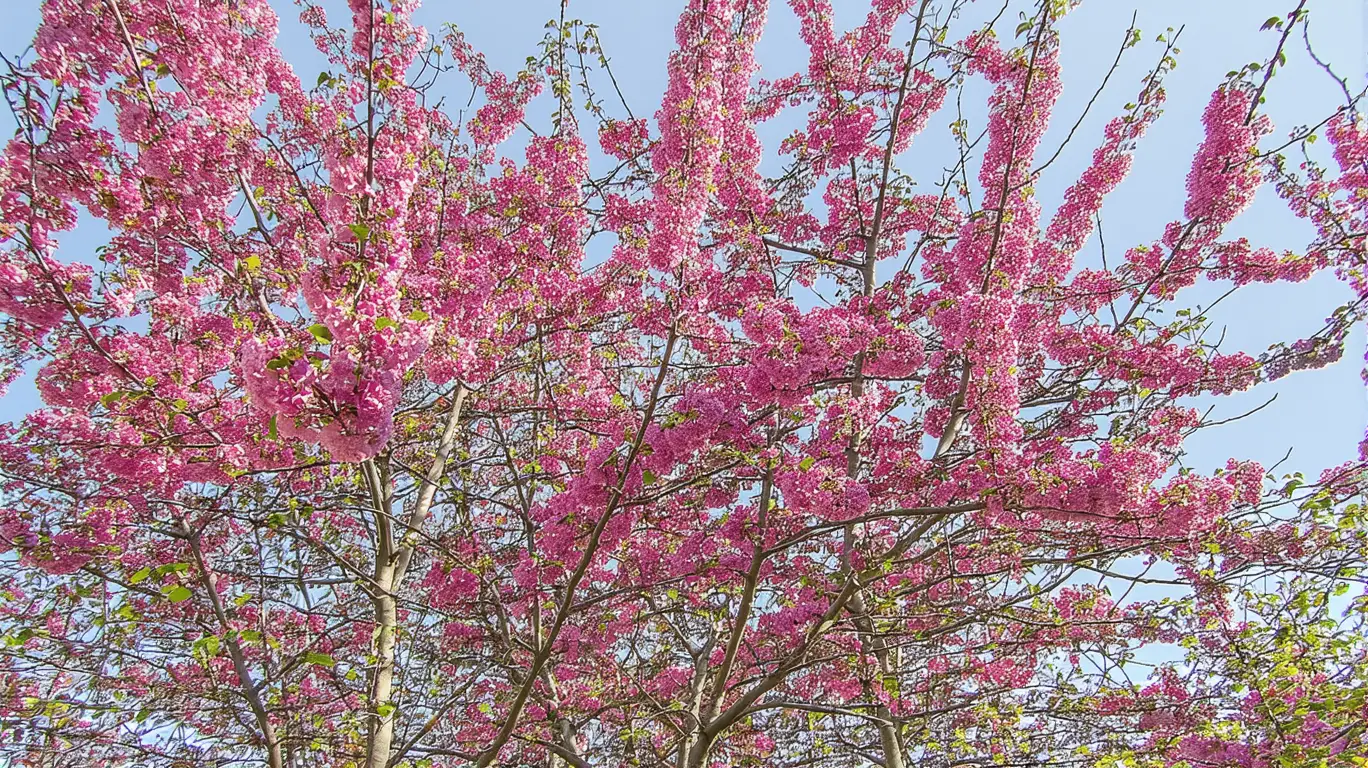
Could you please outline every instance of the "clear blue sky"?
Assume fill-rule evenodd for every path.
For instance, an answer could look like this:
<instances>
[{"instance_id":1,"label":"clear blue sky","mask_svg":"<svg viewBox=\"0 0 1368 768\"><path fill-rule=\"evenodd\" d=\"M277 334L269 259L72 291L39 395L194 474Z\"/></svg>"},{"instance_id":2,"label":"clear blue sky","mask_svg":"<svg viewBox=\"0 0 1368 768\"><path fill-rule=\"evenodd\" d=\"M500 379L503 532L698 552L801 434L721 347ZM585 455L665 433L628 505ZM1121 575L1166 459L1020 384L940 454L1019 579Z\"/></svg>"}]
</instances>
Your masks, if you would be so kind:
<instances>
[{"instance_id":1,"label":"clear blue sky","mask_svg":"<svg viewBox=\"0 0 1368 768\"><path fill-rule=\"evenodd\" d=\"M1128 246L1157 239L1165 223L1180 216L1189 161L1201 137L1200 116L1211 91L1227 71L1266 57L1274 44L1272 34L1257 31L1264 19L1290 11L1289 0L1087 0L1062 23L1065 92L1044 147L1053 151L1100 81L1135 10L1147 44L1130 53L1071 147L1051 169L1041 189L1048 215L1065 187L1086 164L1106 119L1135 97L1141 75L1152 65L1158 50L1148 43L1165 28L1182 26L1180 66L1167 80L1168 100L1164 116L1141 143L1133 176L1109 199L1103 215L1108 248L1118 254ZM1364 348L1363 332L1357 330L1342 363L1320 371L1299 373L1251 394L1218 400L1218 413L1234 416L1278 392L1278 402L1253 418L1201 434L1191 442L1191 464L1207 470L1233 455L1273 462L1294 447L1290 467L1314 473L1351 457L1368 421L1368 408L1359 374ZM637 116L653 116L665 82L665 55L673 44L673 25L683 0L571 0L570 16L597 23L620 84ZM1273 340L1301 337L1318 329L1326 313L1349 295L1329 274L1299 286L1256 286L1243 290L1212 315L1228 326L1224 350L1259 354ZM435 32L444 21L457 22L495 68L512 72L537 50L544 22L559 13L557 0L464 1L429 2L417 19ZM1318 120L1340 101L1337 87L1296 48L1269 90L1269 109L1280 135L1300 123ZM1320 54L1360 87L1365 73L1363 4L1358 0L1311 0L1311 36ZM1291 217L1271 189L1264 189L1250 211L1226 232L1277 248L1301 248L1310 237L1310 226ZM797 39L797 21L783 0L772 0L770 22L758 51L763 77L779 77L805 68L805 54ZM307 84L326 66L300 30L293 4L276 1L283 18L280 43ZM0 49L12 55L29 44L39 19L39 4L33 0L7 0L0 29ZM929 136L916 145L901 166L929 185L939 178L945 144ZM0 419L15 420L36 405L31 371L0 402ZM85 260L106 235L98 225L87 224L63 239L63 257ZM850 28L862 19L868 3L836 0L838 28ZM763 171L779 167L772 150L795 123L790 120L767 125L762 136L771 151ZM947 111L933 118L929 132L943 134L952 116ZM347 19L343 3L327 4L333 21ZM989 3L979 0L969 17L988 11ZM1193 297L1210 296L1209 288L1193 289ZM506 152L518 156L517 141Z\"/></svg>"}]
</instances>

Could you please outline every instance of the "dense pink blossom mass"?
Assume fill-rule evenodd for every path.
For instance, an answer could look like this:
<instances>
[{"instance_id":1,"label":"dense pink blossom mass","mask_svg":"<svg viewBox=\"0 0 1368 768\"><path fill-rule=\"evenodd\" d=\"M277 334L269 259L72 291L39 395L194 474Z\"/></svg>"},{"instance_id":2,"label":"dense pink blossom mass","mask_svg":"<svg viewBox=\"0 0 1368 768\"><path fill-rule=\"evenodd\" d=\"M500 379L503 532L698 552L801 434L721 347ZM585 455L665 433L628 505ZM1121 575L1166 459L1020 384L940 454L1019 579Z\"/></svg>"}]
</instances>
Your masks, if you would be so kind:
<instances>
[{"instance_id":1,"label":"dense pink blossom mass","mask_svg":"<svg viewBox=\"0 0 1368 768\"><path fill-rule=\"evenodd\" d=\"M1131 104L1096 123L1062 112L1061 21L1077 0L1013 3L970 23L968 0L874 0L856 29L837 30L832 0L688 0L678 20L665 91L651 120L626 105L596 27L561 11L521 71L498 72L456 26L435 33L412 23L417 0L351 0L347 15L300 0L299 19L330 66L316 81L286 61L268 0L46 0L32 51L6 58L0 82L18 129L0 159L0 378L34 372L42 404L0 433L0 762L32 768L134 766L684 768L746 766L1288 768L1368 765L1368 520L1362 506L1368 445L1332 469L1259 466L1231 444L1225 467L1206 474L1183 463L1185 440L1221 420L1198 404L1336 361L1368 306L1368 127L1346 85L1342 107L1277 129L1263 110L1284 67L1338 79L1304 34L1306 2L1263 25L1268 57L1212 83L1189 175L1170 180L1182 217L1100 259L1100 215L1158 119L1180 55L1175 35L1126 30L1117 54L1148 62ZM1339 276L1352 299L1307 321L1321 331L1253 351L1228 348L1188 287L1300 283L1322 272ZM1225 232L1262 188L1302 226L1306 246L1283 253ZM762 78L755 48L777 11L796 15L804 70ZM1089 160L1055 207L1036 194L1075 118L1067 139ZM948 125L944 174L913 178L904 168ZM68 245L79 218L109 232L93 255ZM760 141L769 120L796 126L772 148ZM964 108L987 95L981 125Z\"/></svg>"}]
</instances>

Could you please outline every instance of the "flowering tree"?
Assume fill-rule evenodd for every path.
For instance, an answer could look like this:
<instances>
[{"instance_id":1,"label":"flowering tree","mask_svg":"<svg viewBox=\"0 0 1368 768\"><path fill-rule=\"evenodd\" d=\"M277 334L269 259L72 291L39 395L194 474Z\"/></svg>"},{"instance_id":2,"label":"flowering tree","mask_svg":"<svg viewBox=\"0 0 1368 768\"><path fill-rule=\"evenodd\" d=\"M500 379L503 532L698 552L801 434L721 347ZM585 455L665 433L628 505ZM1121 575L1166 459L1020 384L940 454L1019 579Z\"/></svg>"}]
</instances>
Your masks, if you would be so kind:
<instances>
[{"instance_id":1,"label":"flowering tree","mask_svg":"<svg viewBox=\"0 0 1368 768\"><path fill-rule=\"evenodd\" d=\"M1268 22L1269 57L1214 84L1180 219L1108 262L1093 256L1100 211L1162 107L1178 40L1127 29L1117 51L1154 61L1133 102L1090 138L1079 116L1069 140L1095 142L1091 163L1049 214L1033 189L1060 152L1042 141L1061 90L1058 23L1073 3L1046 0L962 29L966 0L875 0L860 27L838 35L828 0L790 0L810 62L805 72L762 81L753 52L767 20L767 0L688 0L668 62L668 88L652 123L602 95L615 82L594 27L560 15L523 72L495 72L454 27L438 38L411 24L413 0L352 0L349 31L304 0L301 18L332 70L304 83L274 45L276 16L264 0L46 0L32 56L8 61L3 90L19 128L0 165L0 306L5 381L34 368L43 407L1 430L0 748L11 765L528 766L1349 766L1368 760L1363 452L1317 478L1278 474L1238 457L1212 475L1182 467L1184 439L1214 422L1193 403L1335 361L1367 306L1368 132L1346 87L1344 107L1279 139L1261 108L1272 75L1303 49L1305 3ZM1300 281L1328 269L1355 293L1314 335L1251 354L1223 349L1184 287ZM1312 233L1303 251L1279 253L1222 232L1268 184ZM944 176L914 180L903 171L918 137L982 82L990 89L985 126L956 115ZM804 126L782 142L783 175L762 177L757 125L796 112ZM58 247L81 213L109 227L109 243L93 258ZM456 78L482 95L472 115L444 109L435 85ZM520 160L497 148L526 129Z\"/></svg>"}]
</instances>

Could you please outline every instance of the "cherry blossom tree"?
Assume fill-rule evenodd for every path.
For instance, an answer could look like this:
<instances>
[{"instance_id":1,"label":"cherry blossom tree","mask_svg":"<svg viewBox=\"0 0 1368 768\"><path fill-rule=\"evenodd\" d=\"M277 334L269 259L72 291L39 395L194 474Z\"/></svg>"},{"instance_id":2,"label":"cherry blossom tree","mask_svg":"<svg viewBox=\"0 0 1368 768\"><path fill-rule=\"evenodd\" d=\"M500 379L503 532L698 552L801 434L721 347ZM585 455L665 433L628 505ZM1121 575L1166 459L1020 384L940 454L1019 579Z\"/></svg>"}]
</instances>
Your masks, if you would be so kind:
<instances>
[{"instance_id":1,"label":"cherry blossom tree","mask_svg":"<svg viewBox=\"0 0 1368 768\"><path fill-rule=\"evenodd\" d=\"M686 0L654 120L631 112L595 28L562 10L521 72L497 72L455 26L434 34L412 23L416 0L353 0L342 27L309 0L298 14L331 70L304 80L276 45L277 15L265 0L46 0L32 52L6 59L3 89L18 129L0 163L0 365L6 382L33 370L43 405L0 431L0 753L14 766L833 766L1360 766L1368 762L1364 484L1368 446L1318 476L1262 466L1239 454L1213 473L1183 463L1185 440L1220 421L1199 403L1337 361L1368 306L1368 130L1349 85L1310 45L1306 1L1264 24L1269 54L1212 85L1179 219L1106 259L1100 214L1161 111L1180 36L1124 30L1116 55L1149 62L1135 93L1099 134L1060 109L1063 0L994 6L979 24L967 0L875 0L856 29L837 31L831 0L792 0L807 69L761 79L755 53L770 10L766 0ZM1229 350L1190 287L1299 282L1334 272L1353 294L1314 334L1259 350ZM1344 84L1343 106L1280 135L1263 109L1275 72L1295 65ZM1306 247L1283 253L1224 233L1263 187L1304 223ZM1049 212L1035 190L1064 148L1045 133L1053 121L1092 158ZM942 175L909 175L921 139L950 125ZM82 216L108 228L108 244L92 255L60 246ZM762 146L761 128L785 118L800 126L777 146ZM468 108L441 95L449 84L476 92ZM964 110L986 93L986 122Z\"/></svg>"}]
</instances>

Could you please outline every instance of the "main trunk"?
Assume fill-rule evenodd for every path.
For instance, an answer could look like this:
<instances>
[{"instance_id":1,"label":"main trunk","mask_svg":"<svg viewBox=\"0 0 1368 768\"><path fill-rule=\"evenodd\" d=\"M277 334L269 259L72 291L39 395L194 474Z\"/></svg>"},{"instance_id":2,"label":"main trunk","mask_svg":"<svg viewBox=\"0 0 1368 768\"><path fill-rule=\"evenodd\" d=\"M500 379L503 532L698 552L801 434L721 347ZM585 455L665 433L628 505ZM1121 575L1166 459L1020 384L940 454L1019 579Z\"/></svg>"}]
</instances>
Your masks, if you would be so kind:
<instances>
[{"instance_id":1,"label":"main trunk","mask_svg":"<svg viewBox=\"0 0 1368 768\"><path fill-rule=\"evenodd\" d=\"M390 701L392 695L397 621L396 601L391 593L389 579L385 578L376 586L377 594L373 600L376 625L376 638L375 642L376 664L372 677L368 701L371 708L368 713L367 768L385 768L388 762L393 739L395 719L395 709Z\"/></svg>"}]
</instances>

